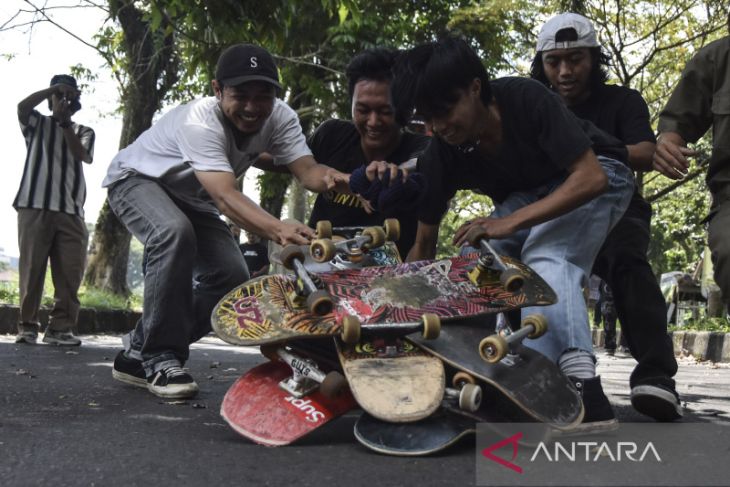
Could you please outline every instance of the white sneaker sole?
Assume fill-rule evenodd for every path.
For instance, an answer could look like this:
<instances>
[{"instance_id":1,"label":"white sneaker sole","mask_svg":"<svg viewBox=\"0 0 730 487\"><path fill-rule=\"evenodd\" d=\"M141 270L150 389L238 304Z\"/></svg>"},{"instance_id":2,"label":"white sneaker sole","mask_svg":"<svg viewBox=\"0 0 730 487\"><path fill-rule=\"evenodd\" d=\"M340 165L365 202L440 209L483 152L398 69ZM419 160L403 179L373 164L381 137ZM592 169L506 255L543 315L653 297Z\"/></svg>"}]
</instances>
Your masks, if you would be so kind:
<instances>
[{"instance_id":1,"label":"white sneaker sole","mask_svg":"<svg viewBox=\"0 0 730 487\"><path fill-rule=\"evenodd\" d=\"M658 421L663 422L673 421L682 418L683 414L682 408L674 394L660 387L649 385L640 385L631 389L631 403L635 410Z\"/></svg>"},{"instance_id":2,"label":"white sneaker sole","mask_svg":"<svg viewBox=\"0 0 730 487\"><path fill-rule=\"evenodd\" d=\"M141 379L141 378L112 369L112 374L113 378L121 382L134 386L143 388L147 388L148 386L146 379Z\"/></svg>"},{"instance_id":3,"label":"white sneaker sole","mask_svg":"<svg viewBox=\"0 0 730 487\"><path fill-rule=\"evenodd\" d=\"M199 392L199 388L197 384L193 382L192 384L186 384L180 385L176 384L164 386L157 386L147 383L147 389L156 396L169 399L188 399L196 396Z\"/></svg>"},{"instance_id":4,"label":"white sneaker sole","mask_svg":"<svg viewBox=\"0 0 730 487\"><path fill-rule=\"evenodd\" d=\"M48 337L44 337L42 341L48 345L59 346L81 346L81 340L67 341L61 340L56 338Z\"/></svg>"}]
</instances>

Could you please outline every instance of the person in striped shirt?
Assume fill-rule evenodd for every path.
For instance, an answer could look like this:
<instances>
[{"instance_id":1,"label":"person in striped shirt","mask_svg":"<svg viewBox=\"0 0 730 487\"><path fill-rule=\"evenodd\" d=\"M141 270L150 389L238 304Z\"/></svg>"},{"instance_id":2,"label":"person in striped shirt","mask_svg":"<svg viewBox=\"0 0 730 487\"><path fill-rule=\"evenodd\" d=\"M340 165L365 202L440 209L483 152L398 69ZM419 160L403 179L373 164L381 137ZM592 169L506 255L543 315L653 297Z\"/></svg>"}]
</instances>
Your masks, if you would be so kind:
<instances>
[{"instance_id":1,"label":"person in striped shirt","mask_svg":"<svg viewBox=\"0 0 730 487\"><path fill-rule=\"evenodd\" d=\"M54 303L42 342L54 345L77 346L82 342L73 334L79 311L78 291L84 271L88 236L84 221L83 207L86 195L82 163L92 163L95 135L91 128L72 122L72 116L81 108L80 93L75 79L68 75L55 75L48 88L32 93L18 104L18 118L27 148L24 171L13 205L18 214L20 309L17 343L35 344L40 330L39 313L47 265L50 258L52 278L55 290ZM41 114L35 108L47 99L51 116Z\"/></svg>"}]
</instances>

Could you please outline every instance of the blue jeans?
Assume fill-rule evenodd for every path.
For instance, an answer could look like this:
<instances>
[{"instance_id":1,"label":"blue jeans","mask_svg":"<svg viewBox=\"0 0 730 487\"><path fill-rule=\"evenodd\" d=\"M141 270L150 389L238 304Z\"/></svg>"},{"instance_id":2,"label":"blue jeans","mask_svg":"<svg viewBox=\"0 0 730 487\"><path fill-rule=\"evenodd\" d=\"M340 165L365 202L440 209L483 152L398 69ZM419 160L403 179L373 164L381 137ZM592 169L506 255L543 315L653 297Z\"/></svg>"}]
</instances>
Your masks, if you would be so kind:
<instances>
[{"instance_id":1,"label":"blue jeans","mask_svg":"<svg viewBox=\"0 0 730 487\"><path fill-rule=\"evenodd\" d=\"M210 317L214 306L226 293L249 278L245 262L229 228L212 206L205 210L177 198L154 180L135 176L119 181L109 188L108 199L111 208L126 227L144 246L145 259L143 315L133 331L123 339L130 357L142 360L147 377L171 365L183 365L189 355L189 345L210 332Z\"/></svg>"},{"instance_id":2,"label":"blue jeans","mask_svg":"<svg viewBox=\"0 0 730 487\"><path fill-rule=\"evenodd\" d=\"M608 178L609 186L604 193L566 214L528 229L522 230L504 239L489 241L497 252L517 258L535 270L555 290L559 301L552 306L530 307L523 309L522 316L540 312L548 318L548 333L535 340L526 340L524 344L556 361L565 350L574 349L592 352L592 340L583 288L587 285L594 261L608 233L623 214L627 207L634 189L633 174L627 166L614 160L599 156L599 160ZM539 188L510 194L504 202L496 205L492 217L505 217L520 208L535 202L555 190L565 180L561 178Z\"/></svg>"}]
</instances>

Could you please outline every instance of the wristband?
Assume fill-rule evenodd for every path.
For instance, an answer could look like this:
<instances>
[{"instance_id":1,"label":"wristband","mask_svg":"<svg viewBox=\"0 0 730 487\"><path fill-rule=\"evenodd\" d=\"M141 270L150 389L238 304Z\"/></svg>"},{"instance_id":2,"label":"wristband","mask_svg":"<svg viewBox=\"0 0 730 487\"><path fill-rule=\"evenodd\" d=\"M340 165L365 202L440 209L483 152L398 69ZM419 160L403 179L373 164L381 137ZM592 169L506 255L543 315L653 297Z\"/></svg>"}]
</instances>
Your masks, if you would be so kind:
<instances>
[{"instance_id":1,"label":"wristband","mask_svg":"<svg viewBox=\"0 0 730 487\"><path fill-rule=\"evenodd\" d=\"M64 122L59 122L58 125L62 128L68 128L72 126L72 122L68 121Z\"/></svg>"}]
</instances>

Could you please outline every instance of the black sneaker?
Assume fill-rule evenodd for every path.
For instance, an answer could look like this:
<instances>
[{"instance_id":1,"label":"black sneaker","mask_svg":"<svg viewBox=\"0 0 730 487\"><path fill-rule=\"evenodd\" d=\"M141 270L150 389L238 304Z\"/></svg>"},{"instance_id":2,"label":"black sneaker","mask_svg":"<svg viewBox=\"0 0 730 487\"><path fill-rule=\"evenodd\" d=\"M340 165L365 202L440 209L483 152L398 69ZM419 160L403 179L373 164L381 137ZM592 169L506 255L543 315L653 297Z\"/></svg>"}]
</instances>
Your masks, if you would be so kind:
<instances>
[{"instance_id":1,"label":"black sneaker","mask_svg":"<svg viewBox=\"0 0 730 487\"><path fill-rule=\"evenodd\" d=\"M572 434L579 433L591 433L612 431L617 429L619 425L611 405L602 388L599 376L588 379L575 378L571 376L570 378L583 400L584 412L582 423L567 432Z\"/></svg>"},{"instance_id":2,"label":"black sneaker","mask_svg":"<svg viewBox=\"0 0 730 487\"><path fill-rule=\"evenodd\" d=\"M670 422L682 418L683 414L678 394L674 389L664 385L658 384L644 384L635 386L631 389L631 403L635 410L654 419L659 422Z\"/></svg>"},{"instance_id":3,"label":"black sneaker","mask_svg":"<svg viewBox=\"0 0 730 487\"><path fill-rule=\"evenodd\" d=\"M145 372L141 361L127 357L125 351L121 350L115 357L112 373L113 378L124 383L135 386L147 388L147 381Z\"/></svg>"},{"instance_id":4,"label":"black sneaker","mask_svg":"<svg viewBox=\"0 0 730 487\"><path fill-rule=\"evenodd\" d=\"M192 398L197 394L199 390L198 386L190 374L186 372L179 366L171 366L157 372L151 377L147 379L147 387L150 392L160 397L178 399Z\"/></svg>"}]
</instances>

